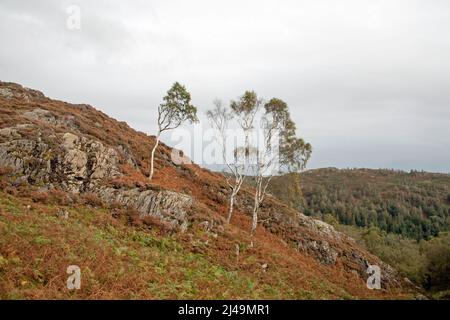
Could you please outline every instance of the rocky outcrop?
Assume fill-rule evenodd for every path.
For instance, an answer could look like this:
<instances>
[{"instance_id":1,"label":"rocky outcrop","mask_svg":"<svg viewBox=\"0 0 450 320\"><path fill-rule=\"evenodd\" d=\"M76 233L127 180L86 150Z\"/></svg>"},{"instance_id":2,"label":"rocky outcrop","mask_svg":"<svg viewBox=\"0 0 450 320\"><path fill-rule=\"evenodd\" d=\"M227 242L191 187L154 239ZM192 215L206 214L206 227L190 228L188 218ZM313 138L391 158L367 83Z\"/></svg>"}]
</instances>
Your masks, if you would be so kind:
<instances>
[{"instance_id":1,"label":"rocky outcrop","mask_svg":"<svg viewBox=\"0 0 450 320\"><path fill-rule=\"evenodd\" d=\"M122 175L119 168L120 156L118 152L114 149L109 147L105 147L102 143L84 138L71 133L65 133L62 138L62 147L65 152L62 161L66 167L65 174L69 181L69 185L71 190L85 191L92 190L105 179L110 178L114 178Z\"/></svg>"},{"instance_id":2,"label":"rocky outcrop","mask_svg":"<svg viewBox=\"0 0 450 320\"><path fill-rule=\"evenodd\" d=\"M42 139L38 125L30 123L25 123L0 129L0 135L7 138L6 142L0 143L0 166L9 167L23 179L35 185L40 185L44 188L58 188L77 193L90 192L94 193L107 203L119 203L127 207L139 210L141 217L154 216L178 226L186 224L188 212L193 203L192 197L181 193L165 190L138 188L129 189L125 188L113 188L106 186L105 181L123 176L120 167L121 163L125 163L135 166L134 161L123 145L116 148L106 146L99 141L87 138L70 132L60 133L55 131ZM54 127L67 127L65 121L71 123L71 118L60 119L50 111L38 108L23 113L23 119ZM35 130L39 134L30 136L22 133L23 129Z\"/></svg>"},{"instance_id":3,"label":"rocky outcrop","mask_svg":"<svg viewBox=\"0 0 450 320\"><path fill-rule=\"evenodd\" d=\"M58 117L51 112L40 108L36 108L34 109L23 113L23 117L26 119L34 122L35 121L41 124L45 124L53 126L60 127L69 128L73 130L79 130L75 120L74 116L66 116L63 118Z\"/></svg>"},{"instance_id":4,"label":"rocky outcrop","mask_svg":"<svg viewBox=\"0 0 450 320\"><path fill-rule=\"evenodd\" d=\"M336 250L332 248L328 242L324 240L320 241L305 239L301 239L298 243L298 249L309 254L314 256L322 263L327 265L331 265L335 264L339 254Z\"/></svg>"},{"instance_id":5,"label":"rocky outcrop","mask_svg":"<svg viewBox=\"0 0 450 320\"><path fill-rule=\"evenodd\" d=\"M152 189L144 190L136 188L127 190L102 187L95 191L104 200L110 203L114 202L119 203L128 207L133 208L139 211L141 217L149 216L153 216L180 226L186 223L188 213L194 202L192 197L184 194L167 190L162 190Z\"/></svg>"},{"instance_id":6,"label":"rocky outcrop","mask_svg":"<svg viewBox=\"0 0 450 320\"><path fill-rule=\"evenodd\" d=\"M32 100L45 98L45 96L39 91L27 88L23 88L23 87L17 84L13 83L6 83L0 82L1 85L0 90L0 97L7 99L20 99L21 101L28 102L32 101Z\"/></svg>"},{"instance_id":7,"label":"rocky outcrop","mask_svg":"<svg viewBox=\"0 0 450 320\"><path fill-rule=\"evenodd\" d=\"M81 192L86 191L94 187L104 179L121 175L118 167L120 158L118 152L111 148L105 147L102 143L77 136L71 133L66 133L61 136L48 137L45 141L38 136L33 139L22 137L16 128L3 128L1 134L9 136L9 141L0 144L0 166L11 167L14 171L23 176L31 183L39 183L51 188L58 187L74 192Z\"/></svg>"},{"instance_id":8,"label":"rocky outcrop","mask_svg":"<svg viewBox=\"0 0 450 320\"><path fill-rule=\"evenodd\" d=\"M108 179L122 176L120 169L120 162L130 160L121 158L123 154L113 148L105 146L100 142L87 139L69 132L62 134L59 139L55 136L53 147L49 144L38 140L23 139L15 128L4 128L0 133L10 136L12 140L0 144L0 166L9 167L29 182L49 188L61 188L75 193L92 192L96 194L107 203L120 203L125 206L136 209L141 213L141 217L154 216L172 223L181 225L187 221L187 213L193 203L192 197L184 194L167 190L147 189L131 189L121 188L117 189L105 186L104 182ZM56 141L61 143L56 147ZM44 113L40 112L36 114L42 115Z\"/></svg>"}]
</instances>

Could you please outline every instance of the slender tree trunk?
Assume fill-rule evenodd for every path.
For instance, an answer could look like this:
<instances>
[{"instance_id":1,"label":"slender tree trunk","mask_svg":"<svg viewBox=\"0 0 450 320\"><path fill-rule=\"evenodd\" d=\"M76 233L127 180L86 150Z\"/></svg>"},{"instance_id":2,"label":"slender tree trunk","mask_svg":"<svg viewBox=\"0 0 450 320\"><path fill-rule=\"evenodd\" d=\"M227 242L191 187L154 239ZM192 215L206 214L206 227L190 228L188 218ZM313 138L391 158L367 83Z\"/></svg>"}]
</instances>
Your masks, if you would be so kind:
<instances>
[{"instance_id":1,"label":"slender tree trunk","mask_svg":"<svg viewBox=\"0 0 450 320\"><path fill-rule=\"evenodd\" d=\"M234 199L236 195L234 190L233 189L230 197L230 205L227 219L227 223L230 224L233 212L234 203Z\"/></svg>"},{"instance_id":2,"label":"slender tree trunk","mask_svg":"<svg viewBox=\"0 0 450 320\"><path fill-rule=\"evenodd\" d=\"M160 138L160 134L159 132L156 138L156 141L151 153L151 165L149 179L151 181L153 177L154 171L154 160L155 152L159 144Z\"/></svg>"},{"instance_id":3,"label":"slender tree trunk","mask_svg":"<svg viewBox=\"0 0 450 320\"><path fill-rule=\"evenodd\" d=\"M256 232L258 220L258 214L259 204L258 195L259 194L255 193L254 206L253 210L252 219L251 236L253 236Z\"/></svg>"}]
</instances>

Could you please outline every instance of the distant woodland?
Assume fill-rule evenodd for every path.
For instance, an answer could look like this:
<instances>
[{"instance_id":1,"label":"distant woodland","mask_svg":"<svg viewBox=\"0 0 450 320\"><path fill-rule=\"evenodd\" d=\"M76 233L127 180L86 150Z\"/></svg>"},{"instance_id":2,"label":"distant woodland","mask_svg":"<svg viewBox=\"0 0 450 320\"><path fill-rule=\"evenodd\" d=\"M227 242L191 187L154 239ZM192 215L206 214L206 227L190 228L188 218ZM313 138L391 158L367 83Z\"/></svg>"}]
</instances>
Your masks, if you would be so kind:
<instances>
[{"instance_id":1,"label":"distant woodland","mask_svg":"<svg viewBox=\"0 0 450 320\"><path fill-rule=\"evenodd\" d=\"M446 174L438 174L414 171L408 172L389 170L351 169L340 170L333 168L306 171L301 174L291 174L274 178L271 185L271 193L287 204L298 209L307 215L315 217L335 226L335 228L347 234L368 250L393 266L416 284L424 288L432 298L450 299L450 225L450 176Z\"/></svg>"},{"instance_id":2,"label":"distant woodland","mask_svg":"<svg viewBox=\"0 0 450 320\"><path fill-rule=\"evenodd\" d=\"M450 176L445 174L437 174L413 171L407 172L387 170L353 169L342 170L327 168L307 171L299 175L288 175L290 188L286 191L286 177L275 179L272 184L271 192L279 198L290 205L299 209L307 215L323 219L330 214L341 224L362 227L376 227L385 232L397 234L416 240L427 240L450 228Z\"/></svg>"}]
</instances>

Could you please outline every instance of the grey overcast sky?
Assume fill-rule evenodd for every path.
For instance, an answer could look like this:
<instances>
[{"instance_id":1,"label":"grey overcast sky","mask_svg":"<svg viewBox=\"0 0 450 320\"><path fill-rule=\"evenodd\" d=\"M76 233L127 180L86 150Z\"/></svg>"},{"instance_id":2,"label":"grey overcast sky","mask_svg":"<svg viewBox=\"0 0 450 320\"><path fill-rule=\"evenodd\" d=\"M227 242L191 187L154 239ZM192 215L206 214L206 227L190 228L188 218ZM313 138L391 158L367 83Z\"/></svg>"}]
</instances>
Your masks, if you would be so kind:
<instances>
[{"instance_id":1,"label":"grey overcast sky","mask_svg":"<svg viewBox=\"0 0 450 320\"><path fill-rule=\"evenodd\" d=\"M210 108L215 97L227 101L236 98L249 88L265 98L278 97L288 102L301 135L315 147L309 168L329 166L410 169L450 172L450 1L444 0L339 0L280 0L216 1L212 0L90 1L41 0L37 1L0 0L0 80L14 82L43 91L47 96L71 102L88 103L139 130L150 133L156 129L155 111L164 94L174 81L181 81L190 91L201 113ZM70 29L67 24L71 5L80 7L81 29Z\"/></svg>"}]
</instances>

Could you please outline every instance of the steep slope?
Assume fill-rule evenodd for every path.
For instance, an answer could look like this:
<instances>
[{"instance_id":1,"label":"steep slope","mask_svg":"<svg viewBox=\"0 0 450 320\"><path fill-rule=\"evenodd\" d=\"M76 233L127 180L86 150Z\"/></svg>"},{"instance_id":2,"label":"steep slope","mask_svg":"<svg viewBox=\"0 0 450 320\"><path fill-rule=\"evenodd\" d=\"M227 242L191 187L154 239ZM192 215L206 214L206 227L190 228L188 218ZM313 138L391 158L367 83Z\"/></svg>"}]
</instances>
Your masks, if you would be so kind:
<instances>
[{"instance_id":1,"label":"steep slope","mask_svg":"<svg viewBox=\"0 0 450 320\"><path fill-rule=\"evenodd\" d=\"M309 297L334 298L397 298L414 297L415 289L392 268L362 249L352 240L329 225L305 216L271 197L265 203L261 211L261 225L253 238L248 236L252 198L248 188L240 194L236 213L230 227L225 222L226 202L228 191L223 176L201 168L195 164L177 165L172 160L172 149L162 144L157 154L155 179L148 183L149 154L154 138L133 130L127 124L117 121L88 105L76 105L49 99L40 92L2 81L0 85L0 163L3 173L1 198L5 201L22 206L28 201L40 201L60 192L74 203L82 199L88 199L87 203L99 205L112 216L121 216L123 212L142 228L163 229L171 233L171 239L188 252L198 254L210 264L219 265L227 272L234 271L243 276L250 276L257 281L254 291L262 287L275 288L281 284L285 288L276 294L260 296L282 298L308 298L300 292L310 292ZM367 266L376 264L382 268L382 290L368 290L365 284ZM0 254L9 262L17 252L14 248L14 236L0 242ZM20 211L24 220L10 220L7 206L0 225L4 228L14 221L17 227L31 217ZM44 241L36 250L48 253L56 248ZM57 210L73 208L75 204L57 202ZM62 247L53 254L67 256L71 253ZM54 234L54 241L64 241L64 232ZM2 267L0 275L10 272L7 265ZM251 294L243 294L239 298L251 298ZM31 239L19 237L28 244ZM151 297L139 291L141 297ZM45 215L44 207L38 216ZM174 297L182 297L180 290ZM58 291L57 296L68 296ZM7 194L16 195L11 200ZM81 231L89 227L83 224ZM167 273L172 266L166 265ZM109 296L105 293L99 297Z\"/></svg>"}]
</instances>

